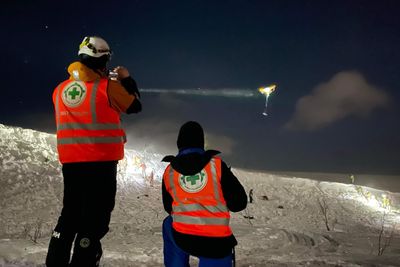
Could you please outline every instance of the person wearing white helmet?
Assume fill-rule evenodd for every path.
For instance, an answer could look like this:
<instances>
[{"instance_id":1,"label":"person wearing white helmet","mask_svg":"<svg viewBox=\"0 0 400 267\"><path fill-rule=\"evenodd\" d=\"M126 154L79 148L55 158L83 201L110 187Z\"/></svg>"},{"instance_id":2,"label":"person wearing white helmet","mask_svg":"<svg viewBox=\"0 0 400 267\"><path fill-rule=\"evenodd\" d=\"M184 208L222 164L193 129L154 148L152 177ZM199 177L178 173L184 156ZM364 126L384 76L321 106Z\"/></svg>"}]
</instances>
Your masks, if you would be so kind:
<instances>
[{"instance_id":1,"label":"person wearing white helmet","mask_svg":"<svg viewBox=\"0 0 400 267\"><path fill-rule=\"evenodd\" d=\"M78 53L81 61L90 68L96 70L100 69L101 70L106 67L107 62L111 59L111 50L109 46L105 40L99 37L85 37L80 45Z\"/></svg>"},{"instance_id":2,"label":"person wearing white helmet","mask_svg":"<svg viewBox=\"0 0 400 267\"><path fill-rule=\"evenodd\" d=\"M120 66L113 69L114 75L111 79L107 70L107 65L111 58L111 49L105 40L99 37L85 37L79 47L79 60L69 65L68 70L70 76L56 87L53 93L53 99L57 131L57 149L62 168L64 186L63 207L51 237L46 260L46 266L51 267L55 266L60 267L87 267L98 266L102 255L102 248L100 240L107 234L112 210L115 204L117 164L124 156L124 144L126 140L125 132L121 126L120 117L121 113L131 114L140 112L142 108L138 88L135 81L131 76L127 68ZM72 258L70 254L74 245Z\"/></svg>"}]
</instances>

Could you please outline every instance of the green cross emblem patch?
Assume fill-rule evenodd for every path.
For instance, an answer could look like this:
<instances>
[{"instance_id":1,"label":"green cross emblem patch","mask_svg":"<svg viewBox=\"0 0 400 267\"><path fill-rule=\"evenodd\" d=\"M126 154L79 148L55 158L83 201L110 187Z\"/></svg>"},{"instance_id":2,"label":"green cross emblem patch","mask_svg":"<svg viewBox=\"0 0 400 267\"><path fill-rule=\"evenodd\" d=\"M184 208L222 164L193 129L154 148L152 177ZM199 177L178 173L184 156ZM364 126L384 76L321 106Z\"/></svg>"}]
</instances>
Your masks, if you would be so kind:
<instances>
[{"instance_id":1,"label":"green cross emblem patch","mask_svg":"<svg viewBox=\"0 0 400 267\"><path fill-rule=\"evenodd\" d=\"M79 81L73 81L71 82L65 86L62 92L62 100L65 105L69 107L76 107L82 104L86 96L87 89L84 83Z\"/></svg>"},{"instance_id":2,"label":"green cross emblem patch","mask_svg":"<svg viewBox=\"0 0 400 267\"><path fill-rule=\"evenodd\" d=\"M196 174L192 175L180 175L179 180L179 184L182 189L187 192L192 193L196 193L200 191L204 188L207 183L208 179L207 174L203 169L202 171Z\"/></svg>"}]
</instances>

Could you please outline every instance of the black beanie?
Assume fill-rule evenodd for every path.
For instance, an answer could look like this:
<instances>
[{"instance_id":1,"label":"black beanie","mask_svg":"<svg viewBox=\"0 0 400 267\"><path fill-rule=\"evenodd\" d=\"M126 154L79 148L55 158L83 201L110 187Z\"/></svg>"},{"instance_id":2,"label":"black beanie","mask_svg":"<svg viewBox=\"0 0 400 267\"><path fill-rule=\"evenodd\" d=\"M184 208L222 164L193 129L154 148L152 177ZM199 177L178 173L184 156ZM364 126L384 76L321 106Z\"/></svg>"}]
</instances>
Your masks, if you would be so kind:
<instances>
[{"instance_id":1,"label":"black beanie","mask_svg":"<svg viewBox=\"0 0 400 267\"><path fill-rule=\"evenodd\" d=\"M184 148L204 148L204 134L203 130L201 126L198 122L193 121L189 121L187 122L181 126L178 136L177 141L177 146L179 150L183 149Z\"/></svg>"}]
</instances>

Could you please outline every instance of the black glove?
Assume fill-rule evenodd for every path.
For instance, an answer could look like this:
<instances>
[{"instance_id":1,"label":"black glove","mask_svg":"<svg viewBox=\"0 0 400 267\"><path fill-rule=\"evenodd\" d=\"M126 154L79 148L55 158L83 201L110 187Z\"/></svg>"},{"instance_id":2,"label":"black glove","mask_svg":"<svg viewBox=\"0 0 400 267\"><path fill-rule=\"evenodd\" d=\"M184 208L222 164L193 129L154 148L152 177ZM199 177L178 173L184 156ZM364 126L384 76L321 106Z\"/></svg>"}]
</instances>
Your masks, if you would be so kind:
<instances>
[{"instance_id":1,"label":"black glove","mask_svg":"<svg viewBox=\"0 0 400 267\"><path fill-rule=\"evenodd\" d=\"M132 77L129 76L121 80L121 83L125 89L126 89L128 93L132 95L136 95L139 99L140 97L140 93L138 89L137 85L135 81Z\"/></svg>"}]
</instances>

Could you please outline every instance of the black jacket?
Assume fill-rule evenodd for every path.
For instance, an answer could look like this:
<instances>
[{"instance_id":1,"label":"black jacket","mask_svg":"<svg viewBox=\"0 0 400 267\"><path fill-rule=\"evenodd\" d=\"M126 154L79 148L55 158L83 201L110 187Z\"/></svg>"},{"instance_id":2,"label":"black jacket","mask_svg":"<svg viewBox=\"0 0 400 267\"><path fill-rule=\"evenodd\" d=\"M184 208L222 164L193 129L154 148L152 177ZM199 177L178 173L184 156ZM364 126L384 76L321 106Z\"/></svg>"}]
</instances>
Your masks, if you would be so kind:
<instances>
[{"instance_id":1,"label":"black jacket","mask_svg":"<svg viewBox=\"0 0 400 267\"><path fill-rule=\"evenodd\" d=\"M232 252L232 248L238 244L233 234L228 237L205 237L185 234L178 232L173 229L173 234L175 241L179 247L191 255L212 258L220 258L228 256ZM233 212L237 212L246 208L247 204L247 196L243 187L227 165L222 160L221 171L221 187L228 209ZM213 156L219 154L219 151L212 150L208 150L203 154L194 153L183 155L178 157L172 156L168 156L164 157L163 161L170 162L173 169L184 175L192 175L201 171L208 163ZM164 208L166 212L170 214L172 210L172 206L173 198L167 191L164 183L162 183L162 195Z\"/></svg>"}]
</instances>

